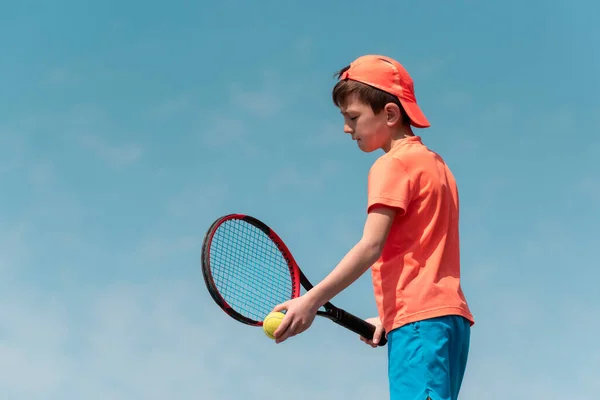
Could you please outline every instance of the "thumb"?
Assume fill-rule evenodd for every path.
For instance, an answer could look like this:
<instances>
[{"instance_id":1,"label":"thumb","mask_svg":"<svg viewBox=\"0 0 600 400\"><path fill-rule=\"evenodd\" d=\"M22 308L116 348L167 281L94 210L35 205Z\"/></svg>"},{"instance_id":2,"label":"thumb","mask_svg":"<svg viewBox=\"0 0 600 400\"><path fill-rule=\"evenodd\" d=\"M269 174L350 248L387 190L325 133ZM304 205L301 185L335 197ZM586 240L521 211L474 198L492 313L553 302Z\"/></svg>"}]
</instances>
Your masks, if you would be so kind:
<instances>
[{"instance_id":1,"label":"thumb","mask_svg":"<svg viewBox=\"0 0 600 400\"><path fill-rule=\"evenodd\" d=\"M381 338L383 330L383 326L381 324L377 324L376 327L375 331L373 335L373 340L372 340L374 344L378 344Z\"/></svg>"}]
</instances>

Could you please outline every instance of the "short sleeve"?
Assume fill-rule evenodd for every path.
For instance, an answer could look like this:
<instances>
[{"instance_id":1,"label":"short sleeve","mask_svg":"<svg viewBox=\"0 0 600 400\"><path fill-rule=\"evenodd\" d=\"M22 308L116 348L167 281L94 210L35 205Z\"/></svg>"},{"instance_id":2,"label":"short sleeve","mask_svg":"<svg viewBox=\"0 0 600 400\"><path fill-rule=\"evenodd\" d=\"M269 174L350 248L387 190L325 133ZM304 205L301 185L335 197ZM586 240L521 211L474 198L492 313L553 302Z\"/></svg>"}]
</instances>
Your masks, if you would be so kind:
<instances>
[{"instance_id":1,"label":"short sleeve","mask_svg":"<svg viewBox=\"0 0 600 400\"><path fill-rule=\"evenodd\" d=\"M401 215L405 213L412 197L412 185L410 175L402 161L397 158L384 156L377 160L370 169L368 180L368 199L367 212L371 210L374 205L382 205L402 209Z\"/></svg>"}]
</instances>

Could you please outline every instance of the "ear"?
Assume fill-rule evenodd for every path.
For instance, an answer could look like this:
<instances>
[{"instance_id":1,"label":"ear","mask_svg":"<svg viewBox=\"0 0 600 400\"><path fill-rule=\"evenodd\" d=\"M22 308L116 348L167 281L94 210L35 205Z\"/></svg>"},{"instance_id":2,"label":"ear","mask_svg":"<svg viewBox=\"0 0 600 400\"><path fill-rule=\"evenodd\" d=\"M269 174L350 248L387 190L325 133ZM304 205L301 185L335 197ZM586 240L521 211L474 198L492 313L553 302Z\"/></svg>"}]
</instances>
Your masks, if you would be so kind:
<instances>
[{"instance_id":1,"label":"ear","mask_svg":"<svg viewBox=\"0 0 600 400\"><path fill-rule=\"evenodd\" d=\"M391 103L387 103L384 108L384 112L386 113L386 121L388 126L392 126L403 123L402 122L402 115L400 111L400 109L397 104Z\"/></svg>"}]
</instances>

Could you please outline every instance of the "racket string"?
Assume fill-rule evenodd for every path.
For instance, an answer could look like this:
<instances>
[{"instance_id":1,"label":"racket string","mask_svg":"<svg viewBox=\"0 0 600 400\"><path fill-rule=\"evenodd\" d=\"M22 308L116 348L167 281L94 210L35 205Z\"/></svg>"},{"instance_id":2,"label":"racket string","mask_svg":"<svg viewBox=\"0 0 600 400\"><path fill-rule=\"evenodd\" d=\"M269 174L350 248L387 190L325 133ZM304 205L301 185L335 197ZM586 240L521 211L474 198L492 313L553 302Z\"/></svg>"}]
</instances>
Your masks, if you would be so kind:
<instances>
[{"instance_id":1,"label":"racket string","mask_svg":"<svg viewBox=\"0 0 600 400\"><path fill-rule=\"evenodd\" d=\"M210 255L210 263L214 281L220 294L231 307L239 313L256 321L261 321L272 309L275 305L292 298L292 281L288 265L275 243L262 231L250 224L239 220L230 220L223 223L215 233L211 246Z\"/></svg>"}]
</instances>

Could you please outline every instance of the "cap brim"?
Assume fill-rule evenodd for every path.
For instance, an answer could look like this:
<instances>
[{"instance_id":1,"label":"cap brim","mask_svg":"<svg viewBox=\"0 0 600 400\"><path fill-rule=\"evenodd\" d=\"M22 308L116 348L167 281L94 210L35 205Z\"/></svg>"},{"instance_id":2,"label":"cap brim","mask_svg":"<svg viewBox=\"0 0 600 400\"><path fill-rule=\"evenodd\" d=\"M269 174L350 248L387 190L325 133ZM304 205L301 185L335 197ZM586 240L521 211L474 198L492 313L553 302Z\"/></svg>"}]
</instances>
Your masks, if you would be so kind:
<instances>
[{"instance_id":1,"label":"cap brim","mask_svg":"<svg viewBox=\"0 0 600 400\"><path fill-rule=\"evenodd\" d=\"M416 103L403 101L401 100L402 105L411 121L411 125L412 125L418 128L425 128L430 127L430 123L420 108Z\"/></svg>"}]
</instances>

